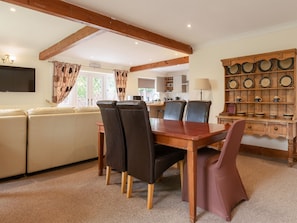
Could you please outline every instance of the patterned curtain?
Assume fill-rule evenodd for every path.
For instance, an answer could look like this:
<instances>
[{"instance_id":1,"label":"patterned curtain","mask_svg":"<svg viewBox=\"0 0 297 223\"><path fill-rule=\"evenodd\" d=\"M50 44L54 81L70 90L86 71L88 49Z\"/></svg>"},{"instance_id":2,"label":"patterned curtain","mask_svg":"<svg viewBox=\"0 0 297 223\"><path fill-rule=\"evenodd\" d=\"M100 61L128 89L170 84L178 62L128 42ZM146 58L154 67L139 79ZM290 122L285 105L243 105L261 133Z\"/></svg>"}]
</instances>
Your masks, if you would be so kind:
<instances>
[{"instance_id":1,"label":"patterned curtain","mask_svg":"<svg viewBox=\"0 0 297 223\"><path fill-rule=\"evenodd\" d=\"M126 85L128 73L128 71L120 70L114 70L116 83L116 86L118 98L121 102L122 101L125 99L126 88Z\"/></svg>"},{"instance_id":2,"label":"patterned curtain","mask_svg":"<svg viewBox=\"0 0 297 223\"><path fill-rule=\"evenodd\" d=\"M55 61L54 64L53 86L53 97L52 101L55 103L59 104L60 103L67 97L75 83L80 69L81 65L59 62Z\"/></svg>"}]
</instances>

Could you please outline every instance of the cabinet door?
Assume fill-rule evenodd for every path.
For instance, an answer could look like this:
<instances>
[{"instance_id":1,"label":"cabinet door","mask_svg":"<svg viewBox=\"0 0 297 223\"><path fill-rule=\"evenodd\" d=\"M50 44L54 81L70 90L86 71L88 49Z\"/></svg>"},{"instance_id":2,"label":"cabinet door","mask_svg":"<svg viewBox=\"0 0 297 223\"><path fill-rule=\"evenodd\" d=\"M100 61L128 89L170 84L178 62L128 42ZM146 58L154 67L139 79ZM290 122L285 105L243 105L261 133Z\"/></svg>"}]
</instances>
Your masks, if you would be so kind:
<instances>
[{"instance_id":1,"label":"cabinet door","mask_svg":"<svg viewBox=\"0 0 297 223\"><path fill-rule=\"evenodd\" d=\"M173 91L176 92L180 93L182 92L186 92L186 75L177 75L179 76L174 76L173 79Z\"/></svg>"},{"instance_id":2,"label":"cabinet door","mask_svg":"<svg viewBox=\"0 0 297 223\"><path fill-rule=\"evenodd\" d=\"M181 86L182 82L181 80L181 76L174 76L173 79L173 91L176 92L181 92Z\"/></svg>"},{"instance_id":3,"label":"cabinet door","mask_svg":"<svg viewBox=\"0 0 297 223\"><path fill-rule=\"evenodd\" d=\"M158 92L165 92L165 78L163 77L157 77L156 90Z\"/></svg>"}]
</instances>

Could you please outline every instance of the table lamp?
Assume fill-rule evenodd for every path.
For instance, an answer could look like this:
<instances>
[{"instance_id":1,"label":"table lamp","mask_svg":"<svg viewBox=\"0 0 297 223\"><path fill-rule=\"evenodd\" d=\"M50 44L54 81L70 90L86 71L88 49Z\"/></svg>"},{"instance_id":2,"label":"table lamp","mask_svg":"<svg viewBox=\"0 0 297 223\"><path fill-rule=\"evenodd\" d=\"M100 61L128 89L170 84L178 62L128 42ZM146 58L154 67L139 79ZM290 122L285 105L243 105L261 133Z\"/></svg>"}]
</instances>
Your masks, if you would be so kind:
<instances>
[{"instance_id":1,"label":"table lamp","mask_svg":"<svg viewBox=\"0 0 297 223\"><path fill-rule=\"evenodd\" d=\"M195 88L196 90L200 90L200 100L202 100L202 90L210 90L211 88L211 86L208 78L198 78L197 80L196 78Z\"/></svg>"}]
</instances>

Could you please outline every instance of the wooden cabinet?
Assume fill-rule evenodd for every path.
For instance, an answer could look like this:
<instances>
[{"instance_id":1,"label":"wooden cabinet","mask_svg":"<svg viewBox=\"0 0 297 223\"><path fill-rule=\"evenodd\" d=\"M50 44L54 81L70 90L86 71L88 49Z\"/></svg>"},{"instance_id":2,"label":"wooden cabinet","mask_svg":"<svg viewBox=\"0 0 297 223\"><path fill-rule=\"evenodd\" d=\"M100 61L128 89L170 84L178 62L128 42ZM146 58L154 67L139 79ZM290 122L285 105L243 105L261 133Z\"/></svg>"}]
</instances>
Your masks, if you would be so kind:
<instances>
[{"instance_id":1,"label":"wooden cabinet","mask_svg":"<svg viewBox=\"0 0 297 223\"><path fill-rule=\"evenodd\" d=\"M173 92L180 93L187 92L187 86L188 84L186 75L179 75L175 76L165 77L164 83L165 85L164 90L165 88L165 92Z\"/></svg>"},{"instance_id":2,"label":"wooden cabinet","mask_svg":"<svg viewBox=\"0 0 297 223\"><path fill-rule=\"evenodd\" d=\"M222 62L225 72L224 76L225 80L225 107L223 112L218 116L218 123L231 123L235 120L240 119L246 119L246 123L245 134L252 134L261 136L265 135L274 138L280 137L288 139L288 161L289 165L293 165L293 160L296 156L296 150L293 146L296 136L296 106L297 102L296 91L296 49L285 50L273 52L227 59L223 59Z\"/></svg>"}]
</instances>

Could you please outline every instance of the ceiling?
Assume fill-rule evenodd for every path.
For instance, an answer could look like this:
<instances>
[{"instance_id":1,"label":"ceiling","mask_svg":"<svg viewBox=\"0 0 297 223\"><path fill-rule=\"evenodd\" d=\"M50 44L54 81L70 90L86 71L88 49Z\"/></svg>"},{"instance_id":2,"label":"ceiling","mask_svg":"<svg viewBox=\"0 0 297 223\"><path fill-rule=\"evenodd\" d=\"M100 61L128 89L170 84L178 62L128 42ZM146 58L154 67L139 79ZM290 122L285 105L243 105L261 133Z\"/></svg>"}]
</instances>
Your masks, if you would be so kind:
<instances>
[{"instance_id":1,"label":"ceiling","mask_svg":"<svg viewBox=\"0 0 297 223\"><path fill-rule=\"evenodd\" d=\"M113 0L65 0L65 2L70 3L115 19L150 31L180 42L191 45L194 51L209 44L255 35L291 27L297 27L297 0L251 0L247 1L229 0L189 0L185 1L177 0L127 0L123 1ZM29 53L34 54L38 57L39 53L85 26L84 24L60 18L54 16L24 8L0 1L0 54L12 54L17 57ZM58 57L88 61L93 64L115 64L127 67L135 66L187 56L187 54L144 42L133 39L107 31L101 30L93 36L56 56ZM187 65L162 68L158 71L170 71L187 69ZM16 12L9 11L11 6L16 7ZM191 24L191 28L187 28L187 24Z\"/></svg>"}]
</instances>

